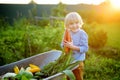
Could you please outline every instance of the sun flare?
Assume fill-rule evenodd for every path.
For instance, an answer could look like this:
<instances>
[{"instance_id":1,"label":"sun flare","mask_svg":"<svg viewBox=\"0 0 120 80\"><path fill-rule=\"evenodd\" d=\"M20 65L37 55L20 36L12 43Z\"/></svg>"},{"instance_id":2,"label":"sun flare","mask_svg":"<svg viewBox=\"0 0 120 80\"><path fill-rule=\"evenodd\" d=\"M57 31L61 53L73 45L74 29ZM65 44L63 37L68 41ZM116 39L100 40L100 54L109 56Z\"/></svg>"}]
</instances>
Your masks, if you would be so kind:
<instances>
[{"instance_id":1,"label":"sun flare","mask_svg":"<svg viewBox=\"0 0 120 80\"><path fill-rule=\"evenodd\" d=\"M110 0L111 4L113 7L113 8L118 9L120 9L120 0Z\"/></svg>"}]
</instances>

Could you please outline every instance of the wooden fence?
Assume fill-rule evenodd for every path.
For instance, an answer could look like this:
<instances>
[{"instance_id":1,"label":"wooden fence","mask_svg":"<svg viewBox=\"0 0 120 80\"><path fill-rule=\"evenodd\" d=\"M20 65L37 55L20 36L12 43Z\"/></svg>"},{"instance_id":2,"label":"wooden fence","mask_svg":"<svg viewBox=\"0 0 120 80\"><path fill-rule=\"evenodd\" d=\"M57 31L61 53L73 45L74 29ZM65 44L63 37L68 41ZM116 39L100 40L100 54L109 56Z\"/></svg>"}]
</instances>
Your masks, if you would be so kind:
<instances>
[{"instance_id":1,"label":"wooden fence","mask_svg":"<svg viewBox=\"0 0 120 80\"><path fill-rule=\"evenodd\" d=\"M40 20L49 20L50 21L50 25L53 25L54 24L54 20L64 21L64 17L57 17L53 16L47 17L43 17L35 16L35 19L36 23Z\"/></svg>"}]
</instances>

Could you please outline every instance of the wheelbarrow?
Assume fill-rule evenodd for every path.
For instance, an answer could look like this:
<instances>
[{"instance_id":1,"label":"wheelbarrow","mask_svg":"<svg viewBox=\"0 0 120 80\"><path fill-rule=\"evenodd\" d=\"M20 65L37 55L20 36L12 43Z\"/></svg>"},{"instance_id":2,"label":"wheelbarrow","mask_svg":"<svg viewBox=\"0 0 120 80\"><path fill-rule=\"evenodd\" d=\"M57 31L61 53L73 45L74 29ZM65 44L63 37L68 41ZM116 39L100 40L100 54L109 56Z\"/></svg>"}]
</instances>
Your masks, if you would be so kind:
<instances>
[{"instance_id":1,"label":"wheelbarrow","mask_svg":"<svg viewBox=\"0 0 120 80\"><path fill-rule=\"evenodd\" d=\"M0 67L0 76L1 76L8 72L14 72L13 69L16 64L18 67L24 67L24 68L28 67L29 64L34 64L40 67L41 68L42 68L47 64L58 59L62 53L62 52L57 50L54 50L50 51L42 53L29 57L15 62L1 66ZM63 75L63 73L60 73L56 74L52 76L46 78L43 80L60 80Z\"/></svg>"},{"instance_id":2,"label":"wheelbarrow","mask_svg":"<svg viewBox=\"0 0 120 80\"><path fill-rule=\"evenodd\" d=\"M41 68L42 68L47 64L58 59L62 53L62 51L56 50L52 50L47 52L46 52L35 55L21 60L8 64L1 66L0 67L0 76L1 76L8 72L15 72L13 70L14 66L18 65L16 66L20 67L24 67L24 68L28 67L29 64L34 64L40 67ZM60 72L61 73L58 73L54 75L43 79L44 80L61 80L61 77L62 79L65 75L64 74Z\"/></svg>"}]
</instances>

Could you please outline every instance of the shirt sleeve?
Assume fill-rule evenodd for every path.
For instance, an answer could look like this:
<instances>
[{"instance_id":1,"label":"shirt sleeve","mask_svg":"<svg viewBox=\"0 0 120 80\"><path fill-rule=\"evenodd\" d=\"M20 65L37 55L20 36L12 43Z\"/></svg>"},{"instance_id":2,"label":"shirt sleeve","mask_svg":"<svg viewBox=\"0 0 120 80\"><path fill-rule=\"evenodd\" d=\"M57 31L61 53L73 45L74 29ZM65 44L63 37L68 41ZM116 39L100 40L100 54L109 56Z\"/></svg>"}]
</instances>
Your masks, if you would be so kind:
<instances>
[{"instance_id":1,"label":"shirt sleeve","mask_svg":"<svg viewBox=\"0 0 120 80\"><path fill-rule=\"evenodd\" d=\"M61 42L60 46L63 50L64 44L63 46L63 42Z\"/></svg>"},{"instance_id":2,"label":"shirt sleeve","mask_svg":"<svg viewBox=\"0 0 120 80\"><path fill-rule=\"evenodd\" d=\"M84 53L88 51L88 34L87 36L86 32L83 31L81 35L81 42L80 49L80 53Z\"/></svg>"},{"instance_id":3,"label":"shirt sleeve","mask_svg":"<svg viewBox=\"0 0 120 80\"><path fill-rule=\"evenodd\" d=\"M64 31L62 38L62 40L60 46L63 50L64 44L63 46L63 41L65 33Z\"/></svg>"}]
</instances>

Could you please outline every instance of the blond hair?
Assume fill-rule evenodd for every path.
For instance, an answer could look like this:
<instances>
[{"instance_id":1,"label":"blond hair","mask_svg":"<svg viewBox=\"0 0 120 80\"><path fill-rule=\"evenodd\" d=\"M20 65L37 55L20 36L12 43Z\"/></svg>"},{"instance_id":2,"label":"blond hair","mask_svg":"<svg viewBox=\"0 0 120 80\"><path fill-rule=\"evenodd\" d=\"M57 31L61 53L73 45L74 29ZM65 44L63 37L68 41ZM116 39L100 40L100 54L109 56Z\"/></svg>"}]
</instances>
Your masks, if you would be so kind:
<instances>
[{"instance_id":1,"label":"blond hair","mask_svg":"<svg viewBox=\"0 0 120 80\"><path fill-rule=\"evenodd\" d=\"M75 22L79 22L80 23L80 27L82 27L83 23L83 21L80 15L76 12L71 12L67 14L64 21L65 25L66 29L67 28L69 24Z\"/></svg>"}]
</instances>

